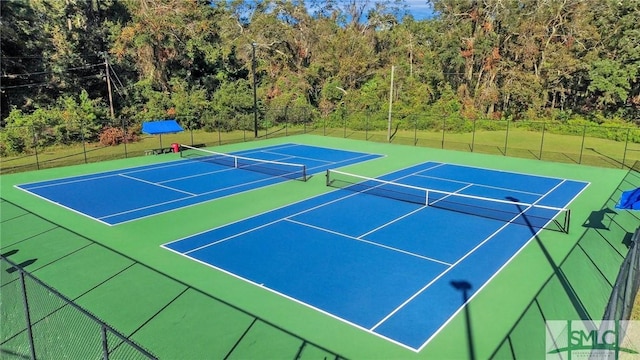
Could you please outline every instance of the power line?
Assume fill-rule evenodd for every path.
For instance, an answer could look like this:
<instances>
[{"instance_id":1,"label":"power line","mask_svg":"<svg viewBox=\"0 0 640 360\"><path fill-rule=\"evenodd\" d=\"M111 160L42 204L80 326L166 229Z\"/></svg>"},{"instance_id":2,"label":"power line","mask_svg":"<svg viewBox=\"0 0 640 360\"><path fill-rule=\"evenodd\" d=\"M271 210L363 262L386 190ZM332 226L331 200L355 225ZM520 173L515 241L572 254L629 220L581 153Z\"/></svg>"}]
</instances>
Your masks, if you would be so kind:
<instances>
[{"instance_id":1,"label":"power line","mask_svg":"<svg viewBox=\"0 0 640 360\"><path fill-rule=\"evenodd\" d=\"M122 92L120 91L118 86L115 83L113 84L116 89L116 90L121 97L125 97L122 95L128 95L126 88L121 81L113 68L110 63L107 63L109 68L110 72L117 81L120 86L121 89L122 87Z\"/></svg>"},{"instance_id":2,"label":"power line","mask_svg":"<svg viewBox=\"0 0 640 360\"><path fill-rule=\"evenodd\" d=\"M54 74L58 73L62 73L76 70L87 69L95 67L104 65L104 63L101 63L97 64L93 64L87 65L71 68L66 69L62 71L48 71L36 72L16 74L11 74L1 75L1 77L6 78L14 78L27 77L37 75Z\"/></svg>"},{"instance_id":3,"label":"power line","mask_svg":"<svg viewBox=\"0 0 640 360\"><path fill-rule=\"evenodd\" d=\"M0 90L10 89L21 88L38 87L51 86L55 86L56 84L49 82L42 82L38 83L34 83L26 84L19 85L5 86L0 87ZM98 75L89 75L91 76L77 77L73 79L76 80L92 78L97 78L100 76Z\"/></svg>"}]
</instances>

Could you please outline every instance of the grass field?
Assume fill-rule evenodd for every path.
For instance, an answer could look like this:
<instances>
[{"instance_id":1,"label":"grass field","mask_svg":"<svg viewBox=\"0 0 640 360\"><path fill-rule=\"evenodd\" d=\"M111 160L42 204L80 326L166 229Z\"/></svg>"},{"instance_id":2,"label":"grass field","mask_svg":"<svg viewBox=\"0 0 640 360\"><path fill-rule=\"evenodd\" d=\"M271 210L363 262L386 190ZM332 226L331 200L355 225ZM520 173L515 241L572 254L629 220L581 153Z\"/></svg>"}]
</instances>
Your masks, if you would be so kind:
<instances>
[{"instance_id":1,"label":"grass field","mask_svg":"<svg viewBox=\"0 0 640 360\"><path fill-rule=\"evenodd\" d=\"M585 181L591 184L571 206L572 221L570 234L542 231L420 352L411 351L270 292L162 249L159 245L327 192L323 176L314 176L307 182L287 182L117 226L109 227L18 190L13 185L177 160L179 155L133 156L129 158L34 171L3 175L0 187L2 200L0 250L33 274L162 359L238 358L309 359L341 357L355 359L423 359L540 358L545 356L545 319L572 319L584 315L594 319L601 317L618 270L627 249L624 242L640 223L638 217L627 211L610 212L621 190L640 185L640 176L631 176L628 170L577 165L575 161L552 162L534 157L528 159L480 152L442 150L437 148L384 143L374 139L384 134L372 134L368 141L356 140L364 133L355 133L345 140L340 136L304 135L243 142L239 137L213 149L228 152L288 142L293 142L387 155L378 160L351 166L347 170L370 176L376 176L429 160ZM52 312L50 299L43 295L32 302L40 310L39 324L48 331L42 346L55 347L47 342L58 337L88 341L87 328L74 326L74 321L65 322L62 312ZM12 359L25 358L17 337L5 343L8 322L2 321L0 348L18 353ZM132 153L143 154L145 149L158 147L158 139L149 137L137 144ZM190 133L163 136L163 145L178 142L191 143ZM208 133L194 133L194 143L218 144ZM3 299L2 317L17 316L19 309L8 313ZM51 348L51 358L63 358ZM607 150L596 144L600 153L617 149ZM589 221L597 219L602 227ZM580 154L571 153L568 159Z\"/></svg>"},{"instance_id":2,"label":"grass field","mask_svg":"<svg viewBox=\"0 0 640 360\"><path fill-rule=\"evenodd\" d=\"M490 154L522 158L616 168L632 167L636 161L640 161L640 144L627 143L594 138L586 138L548 133L544 134L515 128L510 130L508 134L504 131L478 131L474 134L470 133L462 134L437 132L422 132L400 131L394 135L391 143ZM0 174L94 162L140 156L144 155L147 150L163 147L169 147L171 143L192 144L205 144L209 147L256 140L251 131L209 132L198 130L160 136L143 135L138 142L111 146L103 146L99 144L90 144L48 148L26 155L4 157L0 166ZM260 131L258 140L292 135L308 132L319 135L387 143L387 133L383 131L354 131L347 129L336 129L293 127L280 128Z\"/></svg>"}]
</instances>

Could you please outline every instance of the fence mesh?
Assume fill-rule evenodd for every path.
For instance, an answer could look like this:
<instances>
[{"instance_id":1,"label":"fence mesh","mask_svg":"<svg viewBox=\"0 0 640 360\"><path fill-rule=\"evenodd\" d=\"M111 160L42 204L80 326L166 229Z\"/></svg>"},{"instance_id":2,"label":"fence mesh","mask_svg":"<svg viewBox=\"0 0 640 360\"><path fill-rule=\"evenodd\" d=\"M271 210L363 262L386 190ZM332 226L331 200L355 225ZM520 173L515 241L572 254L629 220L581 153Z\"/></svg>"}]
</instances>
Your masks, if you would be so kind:
<instances>
[{"instance_id":1,"label":"fence mesh","mask_svg":"<svg viewBox=\"0 0 640 360\"><path fill-rule=\"evenodd\" d=\"M26 359L31 357L30 346L26 326L27 322L24 309L24 298L19 273L13 265L7 262L0 260L1 281L0 290L0 307L3 309L0 312L0 357L9 356Z\"/></svg>"},{"instance_id":2,"label":"fence mesh","mask_svg":"<svg viewBox=\"0 0 640 360\"><path fill-rule=\"evenodd\" d=\"M616 168L630 167L640 159L640 129L554 121L467 120L453 116L440 116L432 114L394 114L389 128L388 113L357 111L340 108L331 113L323 115L306 108L259 108L259 121L256 129L252 114L237 114L232 111L215 114L177 116L176 120L186 130L182 133L157 136L139 134L140 125L129 119L117 119L105 124L101 130L82 122L70 122L49 127L19 126L9 125L1 129L11 141L4 144L3 160L0 166L0 174L145 155L150 149L167 148L173 143L211 146L301 134L308 134L454 150Z\"/></svg>"},{"instance_id":3,"label":"fence mesh","mask_svg":"<svg viewBox=\"0 0 640 360\"><path fill-rule=\"evenodd\" d=\"M512 359L544 357L547 351L545 340L546 322L550 320L623 320L627 318L640 282L640 272L638 240L637 217L630 213L618 213L612 210L620 193L619 188L601 210L594 211L593 218L599 218L598 222L587 221L583 224L585 232L564 259L556 264L552 258L548 258L553 272L521 314L502 342L495 350L490 358L495 359ZM635 171L630 171L622 183L625 187L629 184L640 186L640 178ZM545 249L543 244L537 240L540 249L544 254ZM531 336L532 332L543 336Z\"/></svg>"},{"instance_id":4,"label":"fence mesh","mask_svg":"<svg viewBox=\"0 0 640 360\"><path fill-rule=\"evenodd\" d=\"M0 254L0 268L3 275L0 290L0 300L2 307L2 326L0 326L0 358L4 356L19 358L56 359L156 359L153 355L128 339L54 290L33 277L5 257Z\"/></svg>"},{"instance_id":5,"label":"fence mesh","mask_svg":"<svg viewBox=\"0 0 640 360\"><path fill-rule=\"evenodd\" d=\"M609 320L629 320L636 296L640 287L640 227L638 227L630 241L630 246L629 251L622 264L608 303L607 308L605 312L604 319Z\"/></svg>"}]
</instances>

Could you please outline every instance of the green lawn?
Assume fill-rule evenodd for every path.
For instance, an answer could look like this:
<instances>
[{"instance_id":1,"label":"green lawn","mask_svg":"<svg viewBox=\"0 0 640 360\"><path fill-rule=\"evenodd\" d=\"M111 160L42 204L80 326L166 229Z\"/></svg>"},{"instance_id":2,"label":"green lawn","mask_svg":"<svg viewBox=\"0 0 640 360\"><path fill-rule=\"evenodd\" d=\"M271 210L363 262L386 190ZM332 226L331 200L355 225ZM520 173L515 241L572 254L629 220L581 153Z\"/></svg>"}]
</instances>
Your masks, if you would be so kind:
<instances>
[{"instance_id":1,"label":"green lawn","mask_svg":"<svg viewBox=\"0 0 640 360\"><path fill-rule=\"evenodd\" d=\"M575 163L614 168L632 167L636 161L640 161L640 144L611 141L603 139L545 133L541 133L514 128L507 131L478 131L474 133L446 133L426 131L417 132L409 131L398 131L392 139L392 143L444 149L568 163ZM173 143L190 144L205 144L209 147L255 140L253 132L249 131L217 132L208 132L198 130L160 136L143 135L138 142L111 146L105 146L95 143L39 149L27 155L12 156L4 157L0 166L0 173L4 174L85 163L141 156L148 150L162 147L167 148ZM259 131L259 139L278 137L308 132L318 135L381 142L387 142L387 131L355 131L348 129L336 129L292 127L283 127Z\"/></svg>"}]
</instances>

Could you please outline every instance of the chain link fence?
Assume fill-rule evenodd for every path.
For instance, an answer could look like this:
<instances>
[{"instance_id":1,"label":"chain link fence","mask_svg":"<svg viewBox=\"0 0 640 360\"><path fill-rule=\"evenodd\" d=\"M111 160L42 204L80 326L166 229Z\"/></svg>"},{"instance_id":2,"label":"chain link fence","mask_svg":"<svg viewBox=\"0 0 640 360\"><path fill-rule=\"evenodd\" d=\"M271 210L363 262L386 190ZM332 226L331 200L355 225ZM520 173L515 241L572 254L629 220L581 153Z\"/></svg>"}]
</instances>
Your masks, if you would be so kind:
<instances>
[{"instance_id":1,"label":"chain link fence","mask_svg":"<svg viewBox=\"0 0 640 360\"><path fill-rule=\"evenodd\" d=\"M515 359L545 356L549 350L546 346L544 333L548 331L547 322L553 320L567 321L572 320L628 320L631 309L640 284L640 258L639 253L640 229L636 229L637 223L637 215L630 213L618 213L612 210L620 193L619 188L601 209L593 212L583 225L585 231L564 259L558 261L551 256L542 241L536 236L533 244L546 258L552 272L519 317L490 358L495 359ZM621 184L638 184L637 175L632 169Z\"/></svg>"},{"instance_id":2,"label":"chain link fence","mask_svg":"<svg viewBox=\"0 0 640 360\"><path fill-rule=\"evenodd\" d=\"M0 333L0 358L45 359L132 359L157 359L154 355L133 342L53 289L43 283L4 256L0 254L0 270L2 274L0 290L0 302L2 306Z\"/></svg>"},{"instance_id":3,"label":"chain link fence","mask_svg":"<svg viewBox=\"0 0 640 360\"><path fill-rule=\"evenodd\" d=\"M257 123L252 114L229 111L224 113L180 116L174 117L185 130L181 133L156 136L140 134L141 124L129 119L115 120L99 128L79 122L70 122L53 126L8 126L2 129L5 141L0 146L3 157L0 169L1 174L140 156L150 153L149 149L168 148L172 142L192 145L213 146L301 134L308 134L454 150L616 168L627 168L640 159L640 128L593 125L568 121L540 122L530 121L482 120L469 121L458 117L427 114L396 115L390 123L387 114L338 109L324 116L312 108L260 108Z\"/></svg>"},{"instance_id":4,"label":"chain link fence","mask_svg":"<svg viewBox=\"0 0 640 360\"><path fill-rule=\"evenodd\" d=\"M634 302L640 288L640 227L638 227L630 241L630 248L622 264L614 286L605 312L604 319L609 320L629 320L633 308Z\"/></svg>"}]
</instances>

